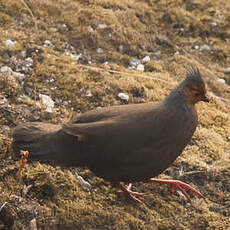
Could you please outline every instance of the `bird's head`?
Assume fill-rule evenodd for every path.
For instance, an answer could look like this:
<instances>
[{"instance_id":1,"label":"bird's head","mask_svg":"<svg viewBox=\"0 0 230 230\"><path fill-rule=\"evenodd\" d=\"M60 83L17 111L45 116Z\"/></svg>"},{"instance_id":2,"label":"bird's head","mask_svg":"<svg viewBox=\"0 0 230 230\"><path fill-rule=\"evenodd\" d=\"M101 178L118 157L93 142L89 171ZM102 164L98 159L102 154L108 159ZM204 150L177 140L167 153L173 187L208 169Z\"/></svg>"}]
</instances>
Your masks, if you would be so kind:
<instances>
[{"instance_id":1,"label":"bird's head","mask_svg":"<svg viewBox=\"0 0 230 230\"><path fill-rule=\"evenodd\" d=\"M188 72L186 77L184 81L178 86L178 90L182 96L183 96L187 104L193 104L193 105L200 101L209 102L209 100L207 96L206 95L206 91L205 84L198 69L196 68L191 68Z\"/></svg>"}]
</instances>

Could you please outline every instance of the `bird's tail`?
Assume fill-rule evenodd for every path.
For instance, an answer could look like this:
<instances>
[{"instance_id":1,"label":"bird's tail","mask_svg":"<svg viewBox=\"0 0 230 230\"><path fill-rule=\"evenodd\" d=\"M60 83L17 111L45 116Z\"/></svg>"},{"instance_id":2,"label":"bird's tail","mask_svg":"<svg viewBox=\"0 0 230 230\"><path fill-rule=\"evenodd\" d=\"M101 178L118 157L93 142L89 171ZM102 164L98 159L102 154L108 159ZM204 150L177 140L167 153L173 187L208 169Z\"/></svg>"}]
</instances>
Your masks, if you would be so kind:
<instances>
[{"instance_id":1,"label":"bird's tail","mask_svg":"<svg viewBox=\"0 0 230 230\"><path fill-rule=\"evenodd\" d=\"M34 122L32 123L27 123L17 126L13 131L13 139L12 146L15 158L19 158L21 150L29 151L29 155L28 159L33 161L36 160L41 162L45 162L69 166L67 165L72 165L79 151L75 137L69 135L62 131L62 125L57 125L39 122ZM81 164L81 162L76 162L77 164Z\"/></svg>"}]
</instances>

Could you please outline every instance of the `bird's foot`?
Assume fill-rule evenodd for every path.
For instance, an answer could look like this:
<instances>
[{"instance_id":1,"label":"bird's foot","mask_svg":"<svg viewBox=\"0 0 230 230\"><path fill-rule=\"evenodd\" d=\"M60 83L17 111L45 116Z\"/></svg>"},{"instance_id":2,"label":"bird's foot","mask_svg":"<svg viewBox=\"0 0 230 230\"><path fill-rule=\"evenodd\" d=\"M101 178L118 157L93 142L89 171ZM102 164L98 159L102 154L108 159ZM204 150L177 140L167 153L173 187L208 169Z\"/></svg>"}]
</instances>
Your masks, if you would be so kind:
<instances>
[{"instance_id":1,"label":"bird's foot","mask_svg":"<svg viewBox=\"0 0 230 230\"><path fill-rule=\"evenodd\" d=\"M119 194L127 196L132 200L138 203L142 203L140 204L144 203L138 198L137 197L146 195L144 193L140 193L131 191L132 184L130 183L129 185L125 185L122 183L120 183L121 190L117 192L119 193Z\"/></svg>"},{"instance_id":2,"label":"bird's foot","mask_svg":"<svg viewBox=\"0 0 230 230\"><path fill-rule=\"evenodd\" d=\"M205 198L200 192L188 184L185 183L178 180L164 180L152 178L149 180L154 183L165 183L171 185L171 192L174 193L176 189L177 190L181 191L185 197L189 200L192 200L187 192L188 191L189 191L195 195L199 197Z\"/></svg>"}]
</instances>

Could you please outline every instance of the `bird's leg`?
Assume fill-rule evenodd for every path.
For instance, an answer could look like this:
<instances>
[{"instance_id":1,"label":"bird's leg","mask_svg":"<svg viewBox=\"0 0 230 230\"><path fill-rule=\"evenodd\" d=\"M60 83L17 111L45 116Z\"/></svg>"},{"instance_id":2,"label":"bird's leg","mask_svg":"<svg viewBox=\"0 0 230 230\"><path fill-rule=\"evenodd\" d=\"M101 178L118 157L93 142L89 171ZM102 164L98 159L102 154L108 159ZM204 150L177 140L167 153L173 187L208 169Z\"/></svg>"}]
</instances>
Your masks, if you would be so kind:
<instances>
[{"instance_id":1,"label":"bird's leg","mask_svg":"<svg viewBox=\"0 0 230 230\"><path fill-rule=\"evenodd\" d=\"M145 195L144 193L140 193L131 191L132 184L130 182L129 185L126 185L121 182L119 183L120 185L121 191L120 189L119 194L125 195L129 197L132 200L138 203L143 203L140 199L136 198L139 196L143 196Z\"/></svg>"},{"instance_id":2,"label":"bird's leg","mask_svg":"<svg viewBox=\"0 0 230 230\"><path fill-rule=\"evenodd\" d=\"M188 184L185 183L178 180L166 180L151 178L150 181L154 183L165 183L171 185L171 192L174 193L176 189L182 192L185 197L189 200L191 200L189 195L188 195L187 191L189 191L195 195L199 197L201 197L205 198L200 192Z\"/></svg>"}]
</instances>

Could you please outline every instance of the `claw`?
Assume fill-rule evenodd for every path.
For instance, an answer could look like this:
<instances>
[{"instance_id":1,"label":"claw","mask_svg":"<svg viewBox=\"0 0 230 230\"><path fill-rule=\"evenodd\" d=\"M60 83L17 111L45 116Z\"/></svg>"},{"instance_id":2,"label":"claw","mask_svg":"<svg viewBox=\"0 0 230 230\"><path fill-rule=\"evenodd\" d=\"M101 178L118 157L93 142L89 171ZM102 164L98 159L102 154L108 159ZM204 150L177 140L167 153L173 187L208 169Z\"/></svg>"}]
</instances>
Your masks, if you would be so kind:
<instances>
[{"instance_id":1,"label":"claw","mask_svg":"<svg viewBox=\"0 0 230 230\"><path fill-rule=\"evenodd\" d=\"M188 184L185 183L178 180L163 180L159 179L151 178L150 181L156 183L163 183L170 184L171 186L171 192L174 193L176 189L182 192L185 197L189 200L191 200L191 199L186 190L190 191L190 192L199 197L205 198L200 192Z\"/></svg>"},{"instance_id":2,"label":"claw","mask_svg":"<svg viewBox=\"0 0 230 230\"><path fill-rule=\"evenodd\" d=\"M130 199L138 203L142 203L140 204L144 203L138 198L136 197L140 196L144 196L145 195L144 193L140 193L131 191L132 184L131 183L127 186L122 183L120 183L121 190L117 192L120 194L128 196Z\"/></svg>"}]
</instances>

